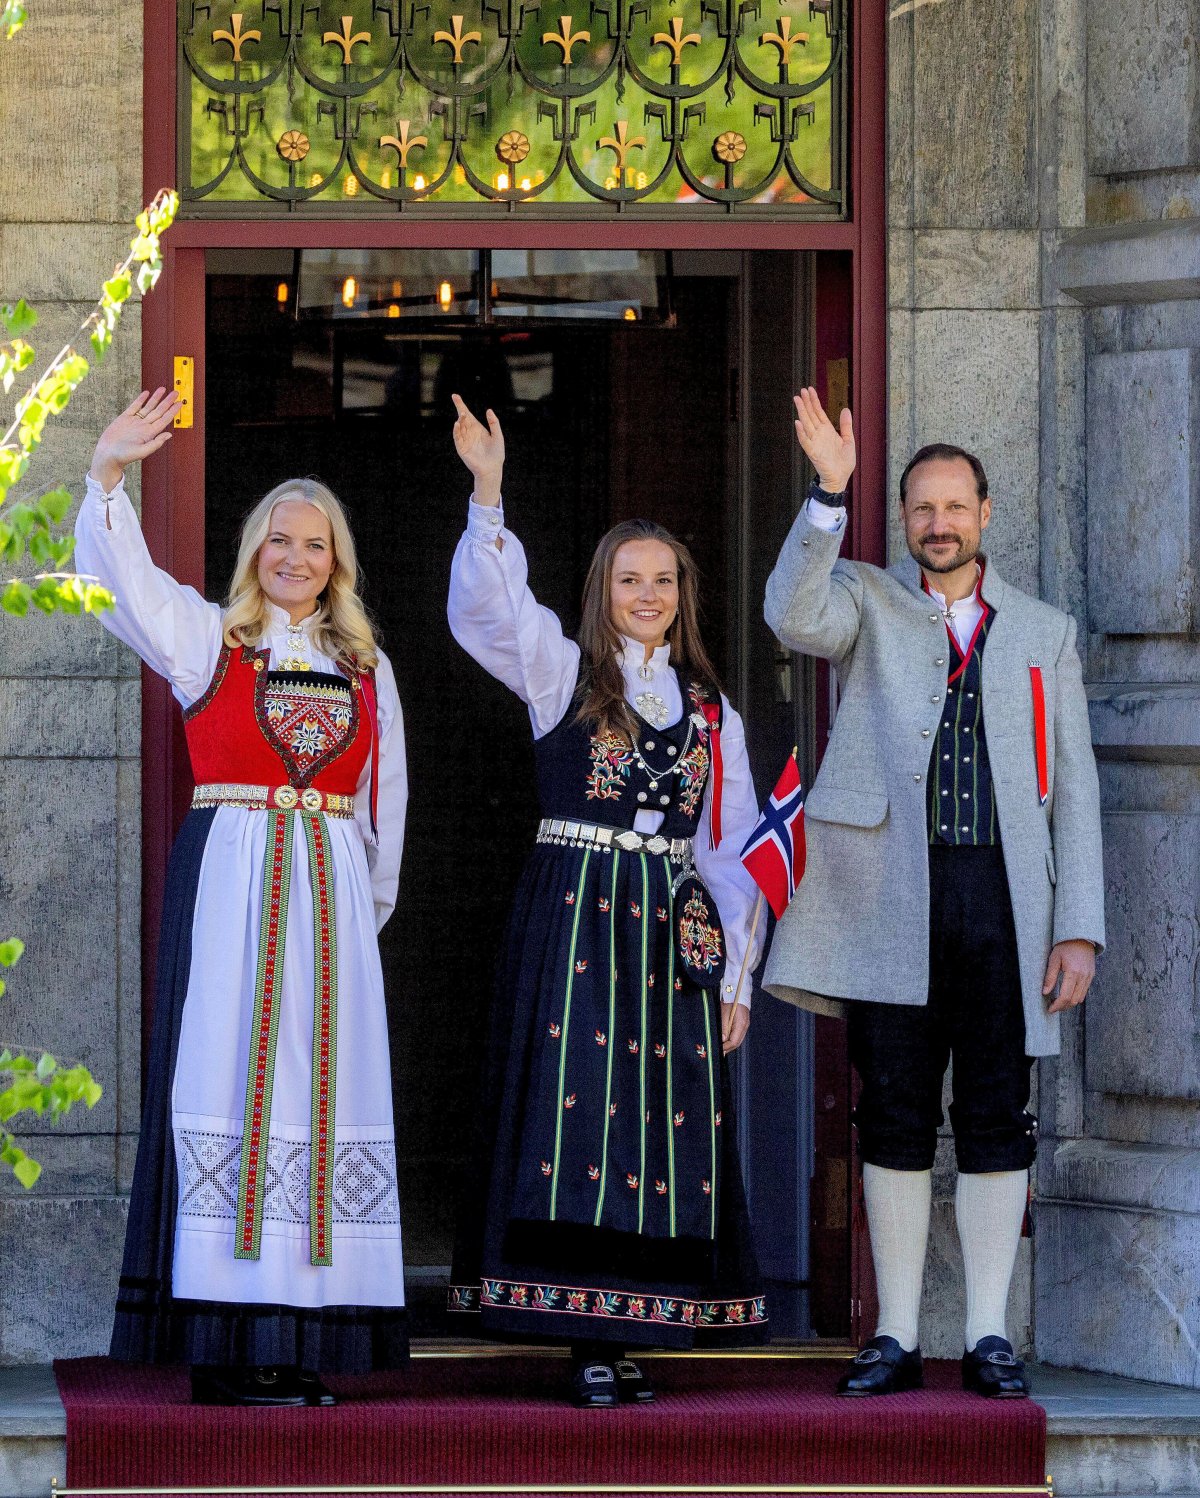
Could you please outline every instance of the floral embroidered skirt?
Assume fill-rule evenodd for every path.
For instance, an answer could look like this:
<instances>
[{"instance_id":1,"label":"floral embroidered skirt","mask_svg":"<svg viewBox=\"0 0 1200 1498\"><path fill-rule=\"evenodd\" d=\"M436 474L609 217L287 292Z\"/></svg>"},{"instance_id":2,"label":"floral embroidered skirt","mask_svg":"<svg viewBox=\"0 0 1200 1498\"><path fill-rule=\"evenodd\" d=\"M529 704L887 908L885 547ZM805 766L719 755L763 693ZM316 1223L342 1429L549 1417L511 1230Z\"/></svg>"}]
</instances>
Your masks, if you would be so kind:
<instances>
[{"instance_id":1,"label":"floral embroidered skirt","mask_svg":"<svg viewBox=\"0 0 1200 1498\"><path fill-rule=\"evenodd\" d=\"M672 864L648 853L539 845L525 867L498 969L473 1170L466 1184L450 1297L450 1310L477 1315L485 1332L690 1347L696 1339L731 1344L766 1340L766 1310L751 1240L733 1133L727 1070L722 1053L719 1000L683 978L673 944Z\"/></svg>"}]
</instances>

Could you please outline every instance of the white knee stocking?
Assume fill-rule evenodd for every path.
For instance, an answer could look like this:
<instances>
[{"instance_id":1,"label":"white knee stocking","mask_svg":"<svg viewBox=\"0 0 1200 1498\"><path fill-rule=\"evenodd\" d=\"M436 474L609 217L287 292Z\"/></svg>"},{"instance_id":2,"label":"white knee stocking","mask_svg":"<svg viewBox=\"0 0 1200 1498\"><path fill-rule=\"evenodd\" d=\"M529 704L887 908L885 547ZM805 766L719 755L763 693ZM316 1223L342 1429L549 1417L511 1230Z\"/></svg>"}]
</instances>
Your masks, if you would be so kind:
<instances>
[{"instance_id":1,"label":"white knee stocking","mask_svg":"<svg viewBox=\"0 0 1200 1498\"><path fill-rule=\"evenodd\" d=\"M1027 1170L958 1175L955 1203L957 1226L962 1249L966 1284L966 1316L965 1349L972 1352L980 1339L988 1335L1006 1336L1006 1305L1027 1199L1028 1174Z\"/></svg>"},{"instance_id":2,"label":"white knee stocking","mask_svg":"<svg viewBox=\"0 0 1200 1498\"><path fill-rule=\"evenodd\" d=\"M880 1307L876 1335L893 1337L906 1352L917 1348L919 1312L930 1216L932 1171L897 1171L865 1163L863 1170L865 1200Z\"/></svg>"}]
</instances>

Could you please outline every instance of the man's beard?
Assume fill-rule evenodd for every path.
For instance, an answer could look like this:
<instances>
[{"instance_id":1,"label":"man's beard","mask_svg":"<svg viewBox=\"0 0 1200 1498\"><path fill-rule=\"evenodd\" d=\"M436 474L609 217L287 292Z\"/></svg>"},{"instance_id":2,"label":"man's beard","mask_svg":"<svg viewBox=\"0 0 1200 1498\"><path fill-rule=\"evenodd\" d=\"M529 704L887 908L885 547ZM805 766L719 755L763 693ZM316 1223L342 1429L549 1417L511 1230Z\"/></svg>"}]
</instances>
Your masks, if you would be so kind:
<instances>
[{"instance_id":1,"label":"man's beard","mask_svg":"<svg viewBox=\"0 0 1200 1498\"><path fill-rule=\"evenodd\" d=\"M948 559L940 560L927 552L926 548L931 544L931 540L922 540L915 543L909 542L910 553L925 570L937 574L950 573L966 565L975 559L979 553L979 541L954 537L931 538L935 541L941 539L957 542L957 551Z\"/></svg>"}]
</instances>

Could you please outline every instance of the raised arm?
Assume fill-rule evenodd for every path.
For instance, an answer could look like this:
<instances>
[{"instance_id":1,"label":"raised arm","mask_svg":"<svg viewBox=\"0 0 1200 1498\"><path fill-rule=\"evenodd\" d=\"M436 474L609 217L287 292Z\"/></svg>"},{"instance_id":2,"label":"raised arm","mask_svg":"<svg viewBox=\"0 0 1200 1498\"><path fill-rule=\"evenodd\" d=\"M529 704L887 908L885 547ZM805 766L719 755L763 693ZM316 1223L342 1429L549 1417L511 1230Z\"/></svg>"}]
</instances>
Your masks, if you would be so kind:
<instances>
[{"instance_id":1,"label":"raised arm","mask_svg":"<svg viewBox=\"0 0 1200 1498\"><path fill-rule=\"evenodd\" d=\"M838 429L830 422L813 388L807 387L795 398L797 439L817 471L819 490L806 501L794 523L767 584L764 613L771 630L787 647L835 661L845 658L853 648L859 631L861 589L851 567L835 568L847 522L843 499L856 459L851 413L843 409Z\"/></svg>"},{"instance_id":2,"label":"raised arm","mask_svg":"<svg viewBox=\"0 0 1200 1498\"><path fill-rule=\"evenodd\" d=\"M170 426L179 402L161 388L151 395L143 391L102 434L96 447L76 525L76 565L82 574L93 576L115 594L115 607L101 616L104 626L135 651L152 669L169 680L175 697L186 707L204 694L221 649L221 610L154 565L123 483L124 467L155 452L170 439Z\"/></svg>"},{"instance_id":3,"label":"raised arm","mask_svg":"<svg viewBox=\"0 0 1200 1498\"><path fill-rule=\"evenodd\" d=\"M556 615L539 605L528 587L528 565L520 541L505 527L500 494L505 440L493 411L487 411L487 428L475 418L457 395L453 397L459 415L454 428L455 448L475 479L466 532L460 541L452 563L448 613L450 628L459 644L491 674L515 692L528 706L535 737L542 737L554 728L568 709L578 676L579 650L575 643L565 638Z\"/></svg>"}]
</instances>

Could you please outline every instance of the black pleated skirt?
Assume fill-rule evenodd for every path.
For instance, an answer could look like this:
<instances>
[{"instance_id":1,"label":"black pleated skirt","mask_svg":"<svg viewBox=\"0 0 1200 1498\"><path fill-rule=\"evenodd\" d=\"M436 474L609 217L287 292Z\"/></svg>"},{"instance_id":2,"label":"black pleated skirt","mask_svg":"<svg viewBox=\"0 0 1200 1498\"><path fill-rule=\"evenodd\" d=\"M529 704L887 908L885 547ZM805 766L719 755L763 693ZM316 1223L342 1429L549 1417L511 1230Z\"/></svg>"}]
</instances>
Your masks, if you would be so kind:
<instances>
[{"instance_id":1,"label":"black pleated skirt","mask_svg":"<svg viewBox=\"0 0 1200 1498\"><path fill-rule=\"evenodd\" d=\"M171 1282L178 1189L171 1115L171 1098L184 1005L190 976L192 927L203 854L216 809L192 809L172 850L166 884L156 979L155 1006L141 1127L110 1355L126 1361L234 1366L293 1365L320 1372L365 1372L397 1366L408 1356L407 1317L404 1309L345 1306L314 1308L175 1299Z\"/></svg>"},{"instance_id":2,"label":"black pleated skirt","mask_svg":"<svg viewBox=\"0 0 1200 1498\"><path fill-rule=\"evenodd\" d=\"M498 967L472 1163L464 1189L449 1308L486 1335L550 1337L676 1347L742 1344L766 1340L767 1314L751 1238L735 1142L727 1067L722 1052L719 998L687 982L675 958L671 863L654 855L546 844L537 846L520 882Z\"/></svg>"}]
</instances>

